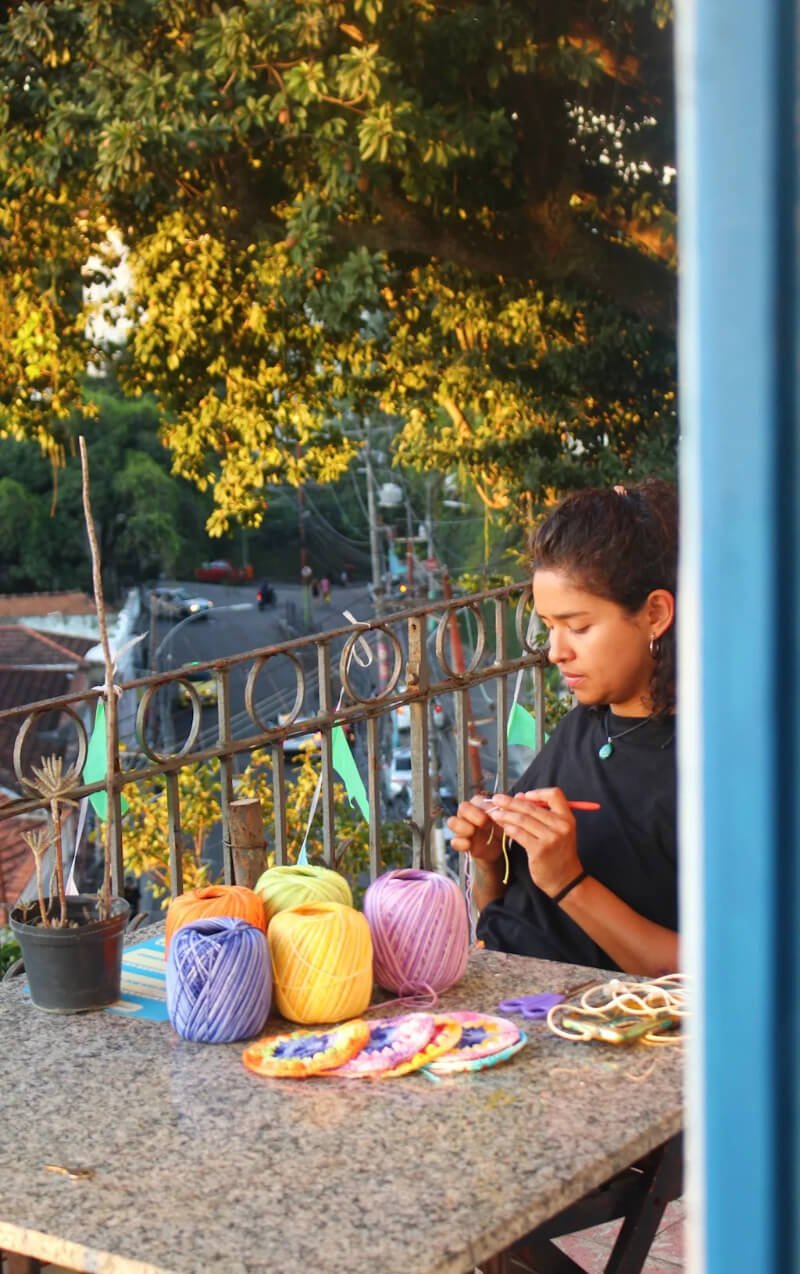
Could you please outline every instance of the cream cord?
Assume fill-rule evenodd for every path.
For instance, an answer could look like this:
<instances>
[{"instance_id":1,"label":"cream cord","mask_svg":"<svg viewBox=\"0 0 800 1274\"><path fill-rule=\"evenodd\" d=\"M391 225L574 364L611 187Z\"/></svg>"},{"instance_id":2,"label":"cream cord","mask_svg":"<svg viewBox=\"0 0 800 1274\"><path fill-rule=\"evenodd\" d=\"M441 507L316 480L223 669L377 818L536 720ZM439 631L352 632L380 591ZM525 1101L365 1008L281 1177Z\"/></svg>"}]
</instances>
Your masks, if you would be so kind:
<instances>
[{"instance_id":1,"label":"cream cord","mask_svg":"<svg viewBox=\"0 0 800 1274\"><path fill-rule=\"evenodd\" d=\"M683 1019L688 1013L685 976L679 972L648 981L625 981L615 978L606 983L598 983L586 990L577 1001L565 1001L552 1007L547 1016L547 1024L551 1031L563 1038L575 1041L591 1038L590 1032L592 1020L601 1019L611 1023L616 1013L651 1021L652 1029L639 1038L644 1044L659 1045L680 1042L679 1034L662 1034L664 1019ZM565 1028L560 1021L567 1014L573 1019L585 1018L587 1030L581 1031L576 1020L575 1029Z\"/></svg>"}]
</instances>

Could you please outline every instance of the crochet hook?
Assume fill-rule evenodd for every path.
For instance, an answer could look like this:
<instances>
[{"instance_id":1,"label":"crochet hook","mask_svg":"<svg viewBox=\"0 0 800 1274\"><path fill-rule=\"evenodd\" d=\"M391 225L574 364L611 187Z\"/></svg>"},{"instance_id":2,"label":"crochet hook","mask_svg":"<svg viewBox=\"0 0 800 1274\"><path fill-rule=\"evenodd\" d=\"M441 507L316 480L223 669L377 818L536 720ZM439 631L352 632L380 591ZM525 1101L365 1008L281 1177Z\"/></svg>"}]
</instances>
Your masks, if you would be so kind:
<instances>
[{"instance_id":1,"label":"crochet hook","mask_svg":"<svg viewBox=\"0 0 800 1274\"><path fill-rule=\"evenodd\" d=\"M601 809L600 803L590 801L572 800L568 800L567 803L570 809L577 811L597 811ZM546 802L542 800L533 798L524 793L525 798L531 800L532 803L543 808L549 808Z\"/></svg>"},{"instance_id":2,"label":"crochet hook","mask_svg":"<svg viewBox=\"0 0 800 1274\"><path fill-rule=\"evenodd\" d=\"M568 800L567 803L570 809L577 811L597 811L602 808L599 803L590 801ZM549 808L548 803L542 800L534 798L532 794L522 793L523 797L539 807L544 808ZM492 803L493 798L488 797L484 799L484 808L487 812L491 812L494 807Z\"/></svg>"}]
</instances>

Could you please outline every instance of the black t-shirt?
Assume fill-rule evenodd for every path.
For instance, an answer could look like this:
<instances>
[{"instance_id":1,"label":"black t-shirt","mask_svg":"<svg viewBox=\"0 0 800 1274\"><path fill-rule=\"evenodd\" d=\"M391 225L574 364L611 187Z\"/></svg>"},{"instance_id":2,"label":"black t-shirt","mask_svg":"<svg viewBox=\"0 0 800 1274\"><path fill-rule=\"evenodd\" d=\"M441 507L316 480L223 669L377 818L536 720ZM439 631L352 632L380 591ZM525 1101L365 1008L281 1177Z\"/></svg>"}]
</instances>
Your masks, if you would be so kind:
<instances>
[{"instance_id":1,"label":"black t-shirt","mask_svg":"<svg viewBox=\"0 0 800 1274\"><path fill-rule=\"evenodd\" d=\"M584 869L647 919L677 932L678 927L675 720L651 721L615 742L612 756L604 760L597 755L608 734L616 735L636 724L635 720L578 705L555 728L552 737L513 789L519 791L558 786L568 799L599 802L600 811L576 811L578 853ZM489 949L611 969L620 967L557 905L532 882L524 849L512 841L508 846L510 870L506 895L488 904L480 914L477 933Z\"/></svg>"}]
</instances>

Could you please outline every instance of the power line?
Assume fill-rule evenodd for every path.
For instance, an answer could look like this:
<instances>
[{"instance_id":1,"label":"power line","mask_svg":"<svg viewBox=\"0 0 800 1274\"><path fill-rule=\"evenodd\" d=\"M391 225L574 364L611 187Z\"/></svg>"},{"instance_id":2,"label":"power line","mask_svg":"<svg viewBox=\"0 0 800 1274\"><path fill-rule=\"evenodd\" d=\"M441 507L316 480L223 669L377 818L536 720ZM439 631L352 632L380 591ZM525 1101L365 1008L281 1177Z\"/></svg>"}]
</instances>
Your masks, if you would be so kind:
<instances>
[{"instance_id":1,"label":"power line","mask_svg":"<svg viewBox=\"0 0 800 1274\"><path fill-rule=\"evenodd\" d=\"M306 499L318 520L333 534L348 544L358 547L367 548L369 544L369 540L357 540L340 532L316 506L306 491Z\"/></svg>"}]
</instances>

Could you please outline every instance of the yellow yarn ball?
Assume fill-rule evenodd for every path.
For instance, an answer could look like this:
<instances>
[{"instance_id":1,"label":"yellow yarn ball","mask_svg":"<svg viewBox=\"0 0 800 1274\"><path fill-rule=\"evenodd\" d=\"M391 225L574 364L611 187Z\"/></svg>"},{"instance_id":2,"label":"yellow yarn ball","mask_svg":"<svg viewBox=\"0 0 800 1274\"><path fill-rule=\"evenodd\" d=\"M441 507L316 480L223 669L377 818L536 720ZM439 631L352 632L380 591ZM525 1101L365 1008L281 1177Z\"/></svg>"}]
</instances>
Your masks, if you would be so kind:
<instances>
[{"instance_id":1,"label":"yellow yarn ball","mask_svg":"<svg viewBox=\"0 0 800 1274\"><path fill-rule=\"evenodd\" d=\"M267 927L275 915L284 910L313 902L336 902L352 907L352 895L348 882L336 872L324 867L309 865L286 865L269 868L260 877L253 888L263 902Z\"/></svg>"},{"instance_id":2,"label":"yellow yarn ball","mask_svg":"<svg viewBox=\"0 0 800 1274\"><path fill-rule=\"evenodd\" d=\"M274 916L266 931L273 968L273 984L275 1004L280 1014L291 1021L303 1024L332 1023L359 1016L368 1006L373 990L372 943L369 926L363 914L337 901L304 904L281 912Z\"/></svg>"}]
</instances>

